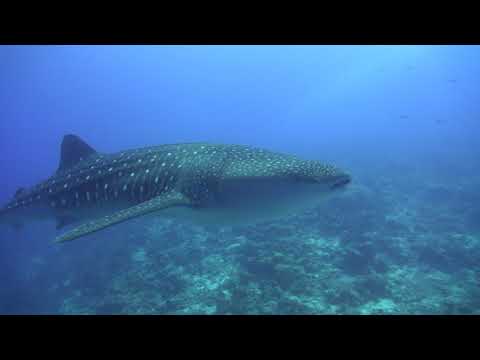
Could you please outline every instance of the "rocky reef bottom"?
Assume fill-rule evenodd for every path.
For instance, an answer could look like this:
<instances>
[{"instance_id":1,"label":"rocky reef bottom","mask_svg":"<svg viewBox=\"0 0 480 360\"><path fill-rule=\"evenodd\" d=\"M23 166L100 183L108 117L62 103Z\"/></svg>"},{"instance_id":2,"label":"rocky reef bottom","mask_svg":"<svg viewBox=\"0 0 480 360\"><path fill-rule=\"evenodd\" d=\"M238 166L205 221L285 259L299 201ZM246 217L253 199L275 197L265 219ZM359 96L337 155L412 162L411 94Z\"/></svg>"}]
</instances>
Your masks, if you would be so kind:
<instances>
[{"instance_id":1,"label":"rocky reef bottom","mask_svg":"<svg viewBox=\"0 0 480 360\"><path fill-rule=\"evenodd\" d=\"M72 278L57 311L63 314L480 314L480 252L479 201L468 193L475 190L467 185L454 189L430 184L409 197L383 184L379 193L363 186L353 186L342 194L336 195L312 211L252 227L215 230L194 227L168 220L154 219L131 225L129 247L122 250L118 246L114 258L110 257L96 268L103 276L88 281L75 279L75 271L71 271ZM92 287L85 284L97 283Z\"/></svg>"},{"instance_id":2,"label":"rocky reef bottom","mask_svg":"<svg viewBox=\"0 0 480 360\"><path fill-rule=\"evenodd\" d=\"M480 198L477 191L479 179L470 178L468 182L448 186L430 183L413 186L407 178L402 185L397 179L378 177L335 195L310 211L273 222L247 227L215 229L196 227L176 221L153 216L137 219L63 246L52 246L46 254L44 242L29 254L29 264L11 287L3 286L0 313L107 314L480 314Z\"/></svg>"}]
</instances>

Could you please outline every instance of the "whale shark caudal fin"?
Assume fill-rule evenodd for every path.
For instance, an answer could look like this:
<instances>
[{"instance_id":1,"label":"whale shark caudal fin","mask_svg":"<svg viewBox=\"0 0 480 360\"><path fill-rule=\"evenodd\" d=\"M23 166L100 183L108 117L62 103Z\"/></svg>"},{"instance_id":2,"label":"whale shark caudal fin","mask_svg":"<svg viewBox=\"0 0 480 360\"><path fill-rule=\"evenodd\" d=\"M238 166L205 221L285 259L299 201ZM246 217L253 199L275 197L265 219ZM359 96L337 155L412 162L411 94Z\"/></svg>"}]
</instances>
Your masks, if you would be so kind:
<instances>
[{"instance_id":1,"label":"whale shark caudal fin","mask_svg":"<svg viewBox=\"0 0 480 360\"><path fill-rule=\"evenodd\" d=\"M57 237L54 242L57 243L70 241L75 239L130 219L173 206L190 206L191 204L190 200L181 193L174 191L168 193L164 193L152 199L136 205L129 208L123 209L113 214L81 225Z\"/></svg>"},{"instance_id":2,"label":"whale shark caudal fin","mask_svg":"<svg viewBox=\"0 0 480 360\"><path fill-rule=\"evenodd\" d=\"M76 135L65 135L62 141L61 147L61 151L60 162L57 171L62 171L72 167L82 160L85 159L91 155L97 153L94 149L82 140Z\"/></svg>"}]
</instances>

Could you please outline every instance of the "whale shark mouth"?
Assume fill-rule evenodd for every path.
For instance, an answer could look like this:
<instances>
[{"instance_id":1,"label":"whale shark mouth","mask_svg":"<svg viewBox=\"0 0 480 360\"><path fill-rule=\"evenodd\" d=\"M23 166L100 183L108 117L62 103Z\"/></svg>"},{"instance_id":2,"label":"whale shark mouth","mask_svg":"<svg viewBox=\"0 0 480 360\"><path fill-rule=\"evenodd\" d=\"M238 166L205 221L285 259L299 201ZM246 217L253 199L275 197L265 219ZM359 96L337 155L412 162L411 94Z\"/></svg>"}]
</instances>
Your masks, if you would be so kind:
<instances>
[{"instance_id":1,"label":"whale shark mouth","mask_svg":"<svg viewBox=\"0 0 480 360\"><path fill-rule=\"evenodd\" d=\"M342 176L341 178L334 183L331 187L333 189L341 188L347 185L351 182L351 177L349 176Z\"/></svg>"}]
</instances>

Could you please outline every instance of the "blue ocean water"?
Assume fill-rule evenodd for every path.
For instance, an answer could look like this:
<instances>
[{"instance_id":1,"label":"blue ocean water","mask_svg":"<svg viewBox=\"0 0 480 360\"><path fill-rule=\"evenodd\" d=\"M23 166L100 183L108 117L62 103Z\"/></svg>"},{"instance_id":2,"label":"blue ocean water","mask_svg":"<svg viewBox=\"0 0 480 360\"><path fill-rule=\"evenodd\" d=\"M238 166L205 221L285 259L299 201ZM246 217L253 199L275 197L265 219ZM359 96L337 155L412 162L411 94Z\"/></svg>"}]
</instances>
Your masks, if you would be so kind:
<instances>
[{"instance_id":1,"label":"blue ocean water","mask_svg":"<svg viewBox=\"0 0 480 360\"><path fill-rule=\"evenodd\" d=\"M1 176L0 204L5 204L19 187L30 187L52 175L58 167L61 140L65 134L77 134L100 153L159 144L203 141L251 145L335 164L349 171L354 179L346 191L330 197L312 209L278 221L251 226L214 229L162 218L159 214L144 216L66 244L51 244L57 233L54 222L30 222L21 232L0 224L0 314L480 314L480 145L480 46L351 46L0 46L0 170Z\"/></svg>"}]
</instances>

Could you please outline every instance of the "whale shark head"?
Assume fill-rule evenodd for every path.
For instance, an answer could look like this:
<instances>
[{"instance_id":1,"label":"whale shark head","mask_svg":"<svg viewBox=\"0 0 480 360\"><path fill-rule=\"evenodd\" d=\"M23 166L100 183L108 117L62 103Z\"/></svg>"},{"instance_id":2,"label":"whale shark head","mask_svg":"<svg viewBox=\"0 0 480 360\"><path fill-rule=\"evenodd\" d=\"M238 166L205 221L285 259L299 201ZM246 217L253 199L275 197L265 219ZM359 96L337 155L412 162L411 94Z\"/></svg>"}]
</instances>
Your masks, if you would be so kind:
<instances>
[{"instance_id":1,"label":"whale shark head","mask_svg":"<svg viewBox=\"0 0 480 360\"><path fill-rule=\"evenodd\" d=\"M343 188L351 181L351 176L340 168L332 165L313 160L305 160L295 156L286 154L272 152L265 150L246 147L233 146L228 164L224 170L223 179L226 182L242 182L244 187L249 182L253 185L267 182L272 185L279 183L289 185L293 188L297 187L299 188L306 187L320 191L329 192Z\"/></svg>"},{"instance_id":2,"label":"whale shark head","mask_svg":"<svg viewBox=\"0 0 480 360\"><path fill-rule=\"evenodd\" d=\"M295 214L314 207L328 195L344 189L351 181L351 176L340 168L317 161L301 159L295 156L271 152L266 150L243 147L234 147L228 159L228 164L224 169L220 183L217 190L215 206L226 219L251 222L260 222L266 220L273 220L282 216ZM218 216L216 222L222 216Z\"/></svg>"}]
</instances>

